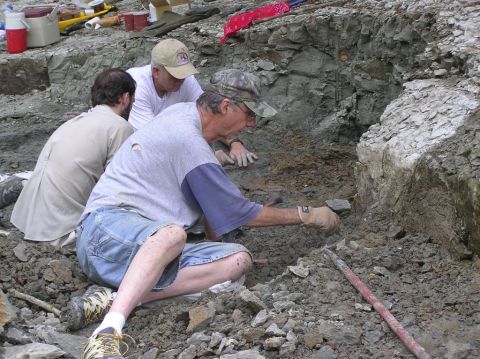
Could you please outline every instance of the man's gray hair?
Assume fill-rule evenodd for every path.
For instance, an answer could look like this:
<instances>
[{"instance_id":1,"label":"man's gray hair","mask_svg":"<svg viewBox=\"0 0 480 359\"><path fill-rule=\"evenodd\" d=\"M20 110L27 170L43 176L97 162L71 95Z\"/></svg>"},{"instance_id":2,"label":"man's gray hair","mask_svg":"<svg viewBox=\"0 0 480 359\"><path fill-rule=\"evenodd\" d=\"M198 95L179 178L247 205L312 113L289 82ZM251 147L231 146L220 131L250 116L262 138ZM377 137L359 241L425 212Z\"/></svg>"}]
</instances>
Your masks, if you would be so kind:
<instances>
[{"instance_id":1,"label":"man's gray hair","mask_svg":"<svg viewBox=\"0 0 480 359\"><path fill-rule=\"evenodd\" d=\"M215 92L208 90L207 90L197 99L196 104L199 106L216 114L221 113L220 109L220 105L223 100L228 97L226 97L221 95ZM239 103L235 99L230 99L235 104Z\"/></svg>"}]
</instances>

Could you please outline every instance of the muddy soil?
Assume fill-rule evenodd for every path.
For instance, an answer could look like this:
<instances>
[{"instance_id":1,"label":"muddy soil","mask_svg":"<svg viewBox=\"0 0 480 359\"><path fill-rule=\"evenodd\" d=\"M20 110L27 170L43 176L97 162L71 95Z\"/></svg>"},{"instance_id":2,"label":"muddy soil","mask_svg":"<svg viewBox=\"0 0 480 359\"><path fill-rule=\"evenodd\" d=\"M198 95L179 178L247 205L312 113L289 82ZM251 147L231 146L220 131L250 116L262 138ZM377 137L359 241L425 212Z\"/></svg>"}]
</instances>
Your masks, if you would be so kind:
<instances>
[{"instance_id":1,"label":"muddy soil","mask_svg":"<svg viewBox=\"0 0 480 359\"><path fill-rule=\"evenodd\" d=\"M138 309L128 321L125 330L138 343L130 348L130 358L148 357L169 358L219 357L218 348L210 348L207 343L193 345L186 330L189 310L198 305L212 304L217 312L213 320L202 332L209 338L216 331L233 340L222 350L222 355L255 348L266 358L414 358L375 312L367 304L320 249L328 244L391 309L392 313L434 358L480 358L480 280L477 263L469 261L454 261L445 249L421 234L407 233L390 222L387 216L372 209L367 213L353 213L343 216L340 230L329 238L312 229L293 227L242 229L237 240L246 245L258 261L246 278L246 284L268 307L270 318L256 329L250 325L256 314L233 292L215 296L206 292L196 304L186 300L165 300L150 308ZM229 168L228 172L248 197L263 203L280 194L284 201L279 207L303 204L321 206L326 199L341 198L354 202L355 188L353 174L355 159L355 146L340 146L318 149L311 145L307 135L290 130L281 130L270 124L264 124L244 136L249 147L261 157L256 164L246 169ZM61 310L72 296L81 294L90 283L81 272L74 254L56 252L47 245L22 241L22 235L11 226L9 218L13 205L0 211L0 229L8 231L8 236L0 236L0 288L5 292L14 289L47 301ZM3 172L32 169L38 153L48 136L65 118L62 112L69 110L57 108L45 117L35 115L14 119L3 119L1 123L3 137L20 136L11 143L23 143L16 146L4 146L0 165ZM33 313L29 321L22 317L7 325L21 330L37 341L34 328L45 316L38 307L10 297L13 304L24 312L28 307ZM293 333L284 349L266 349L266 339L272 336L266 328L273 323ZM301 279L286 268L298 262L308 270L308 275ZM93 326L71 334L89 336ZM17 344L1 335L2 346ZM277 305L280 299L291 304L283 307Z\"/></svg>"}]
</instances>

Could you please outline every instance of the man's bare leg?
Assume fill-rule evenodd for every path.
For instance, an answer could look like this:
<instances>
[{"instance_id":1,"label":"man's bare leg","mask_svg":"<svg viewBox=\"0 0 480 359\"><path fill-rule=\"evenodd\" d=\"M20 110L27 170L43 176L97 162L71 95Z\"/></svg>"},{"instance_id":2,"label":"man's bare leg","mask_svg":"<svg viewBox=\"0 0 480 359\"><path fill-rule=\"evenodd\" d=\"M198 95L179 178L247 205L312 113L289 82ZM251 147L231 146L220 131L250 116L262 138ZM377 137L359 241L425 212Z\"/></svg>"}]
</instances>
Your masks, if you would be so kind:
<instances>
[{"instance_id":1,"label":"man's bare leg","mask_svg":"<svg viewBox=\"0 0 480 359\"><path fill-rule=\"evenodd\" d=\"M96 333L105 328L112 327L118 332L121 332L126 319L134 308L153 287L159 280L166 266L179 255L180 255L184 247L187 235L183 229L175 225L171 225L160 229L153 235L147 239L137 252L126 273L121 283L116 296L108 313L101 324L95 331Z\"/></svg>"},{"instance_id":2,"label":"man's bare leg","mask_svg":"<svg viewBox=\"0 0 480 359\"><path fill-rule=\"evenodd\" d=\"M166 266L178 256L183 250L186 237L185 232L180 227L170 226L161 229L152 236L148 238L138 251L128 269L109 310L99 327L95 330L94 334L106 328L112 327L120 334L128 316L139 303L146 303L171 297L199 292L216 284L239 279L253 265L250 255L244 251L236 253L211 263L188 267L181 269L172 285L164 290L154 292L152 289L159 280Z\"/></svg>"},{"instance_id":3,"label":"man's bare leg","mask_svg":"<svg viewBox=\"0 0 480 359\"><path fill-rule=\"evenodd\" d=\"M240 252L211 263L193 266L184 268L179 271L177 277L170 287L157 292L151 292L145 295L142 299L142 303L146 303L171 297L199 292L212 286L229 280L234 281L240 278L246 272L250 269L252 262L250 255L246 252Z\"/></svg>"}]
</instances>

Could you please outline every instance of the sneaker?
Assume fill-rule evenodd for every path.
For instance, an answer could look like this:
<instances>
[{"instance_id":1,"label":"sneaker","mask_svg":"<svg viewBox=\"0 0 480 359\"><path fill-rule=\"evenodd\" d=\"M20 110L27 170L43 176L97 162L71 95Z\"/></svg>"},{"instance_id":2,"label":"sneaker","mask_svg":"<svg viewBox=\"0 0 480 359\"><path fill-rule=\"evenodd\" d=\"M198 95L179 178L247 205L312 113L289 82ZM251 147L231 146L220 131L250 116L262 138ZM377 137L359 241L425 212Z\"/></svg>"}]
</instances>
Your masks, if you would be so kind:
<instances>
[{"instance_id":1,"label":"sneaker","mask_svg":"<svg viewBox=\"0 0 480 359\"><path fill-rule=\"evenodd\" d=\"M123 336L117 333L113 328L109 327L90 337L88 342L85 347L81 359L96 359L100 358L107 359L120 359L125 358L124 356L128 351L128 344L123 340ZM134 344L133 339L127 335L124 336L131 339Z\"/></svg>"},{"instance_id":2,"label":"sneaker","mask_svg":"<svg viewBox=\"0 0 480 359\"><path fill-rule=\"evenodd\" d=\"M64 319L68 324L69 330L78 330L85 327L90 324L103 320L110 308L114 299L113 290L109 288L96 285L92 285L81 297L74 297L70 302L64 315Z\"/></svg>"}]
</instances>

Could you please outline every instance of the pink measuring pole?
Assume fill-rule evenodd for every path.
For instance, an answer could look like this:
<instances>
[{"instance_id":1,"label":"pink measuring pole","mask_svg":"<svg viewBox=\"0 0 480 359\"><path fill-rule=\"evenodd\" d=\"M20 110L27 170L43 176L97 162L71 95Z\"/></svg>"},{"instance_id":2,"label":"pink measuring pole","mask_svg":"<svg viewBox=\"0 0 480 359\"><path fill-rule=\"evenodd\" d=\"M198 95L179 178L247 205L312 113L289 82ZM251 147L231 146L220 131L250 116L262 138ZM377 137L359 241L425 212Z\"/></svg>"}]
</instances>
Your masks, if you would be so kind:
<instances>
[{"instance_id":1,"label":"pink measuring pole","mask_svg":"<svg viewBox=\"0 0 480 359\"><path fill-rule=\"evenodd\" d=\"M382 317L396 334L413 354L419 359L431 359L430 355L425 350L422 346L417 343L414 339L402 326L388 310L373 294L361 280L338 256L328 249L324 249L334 263L344 274L350 282L375 309Z\"/></svg>"}]
</instances>

